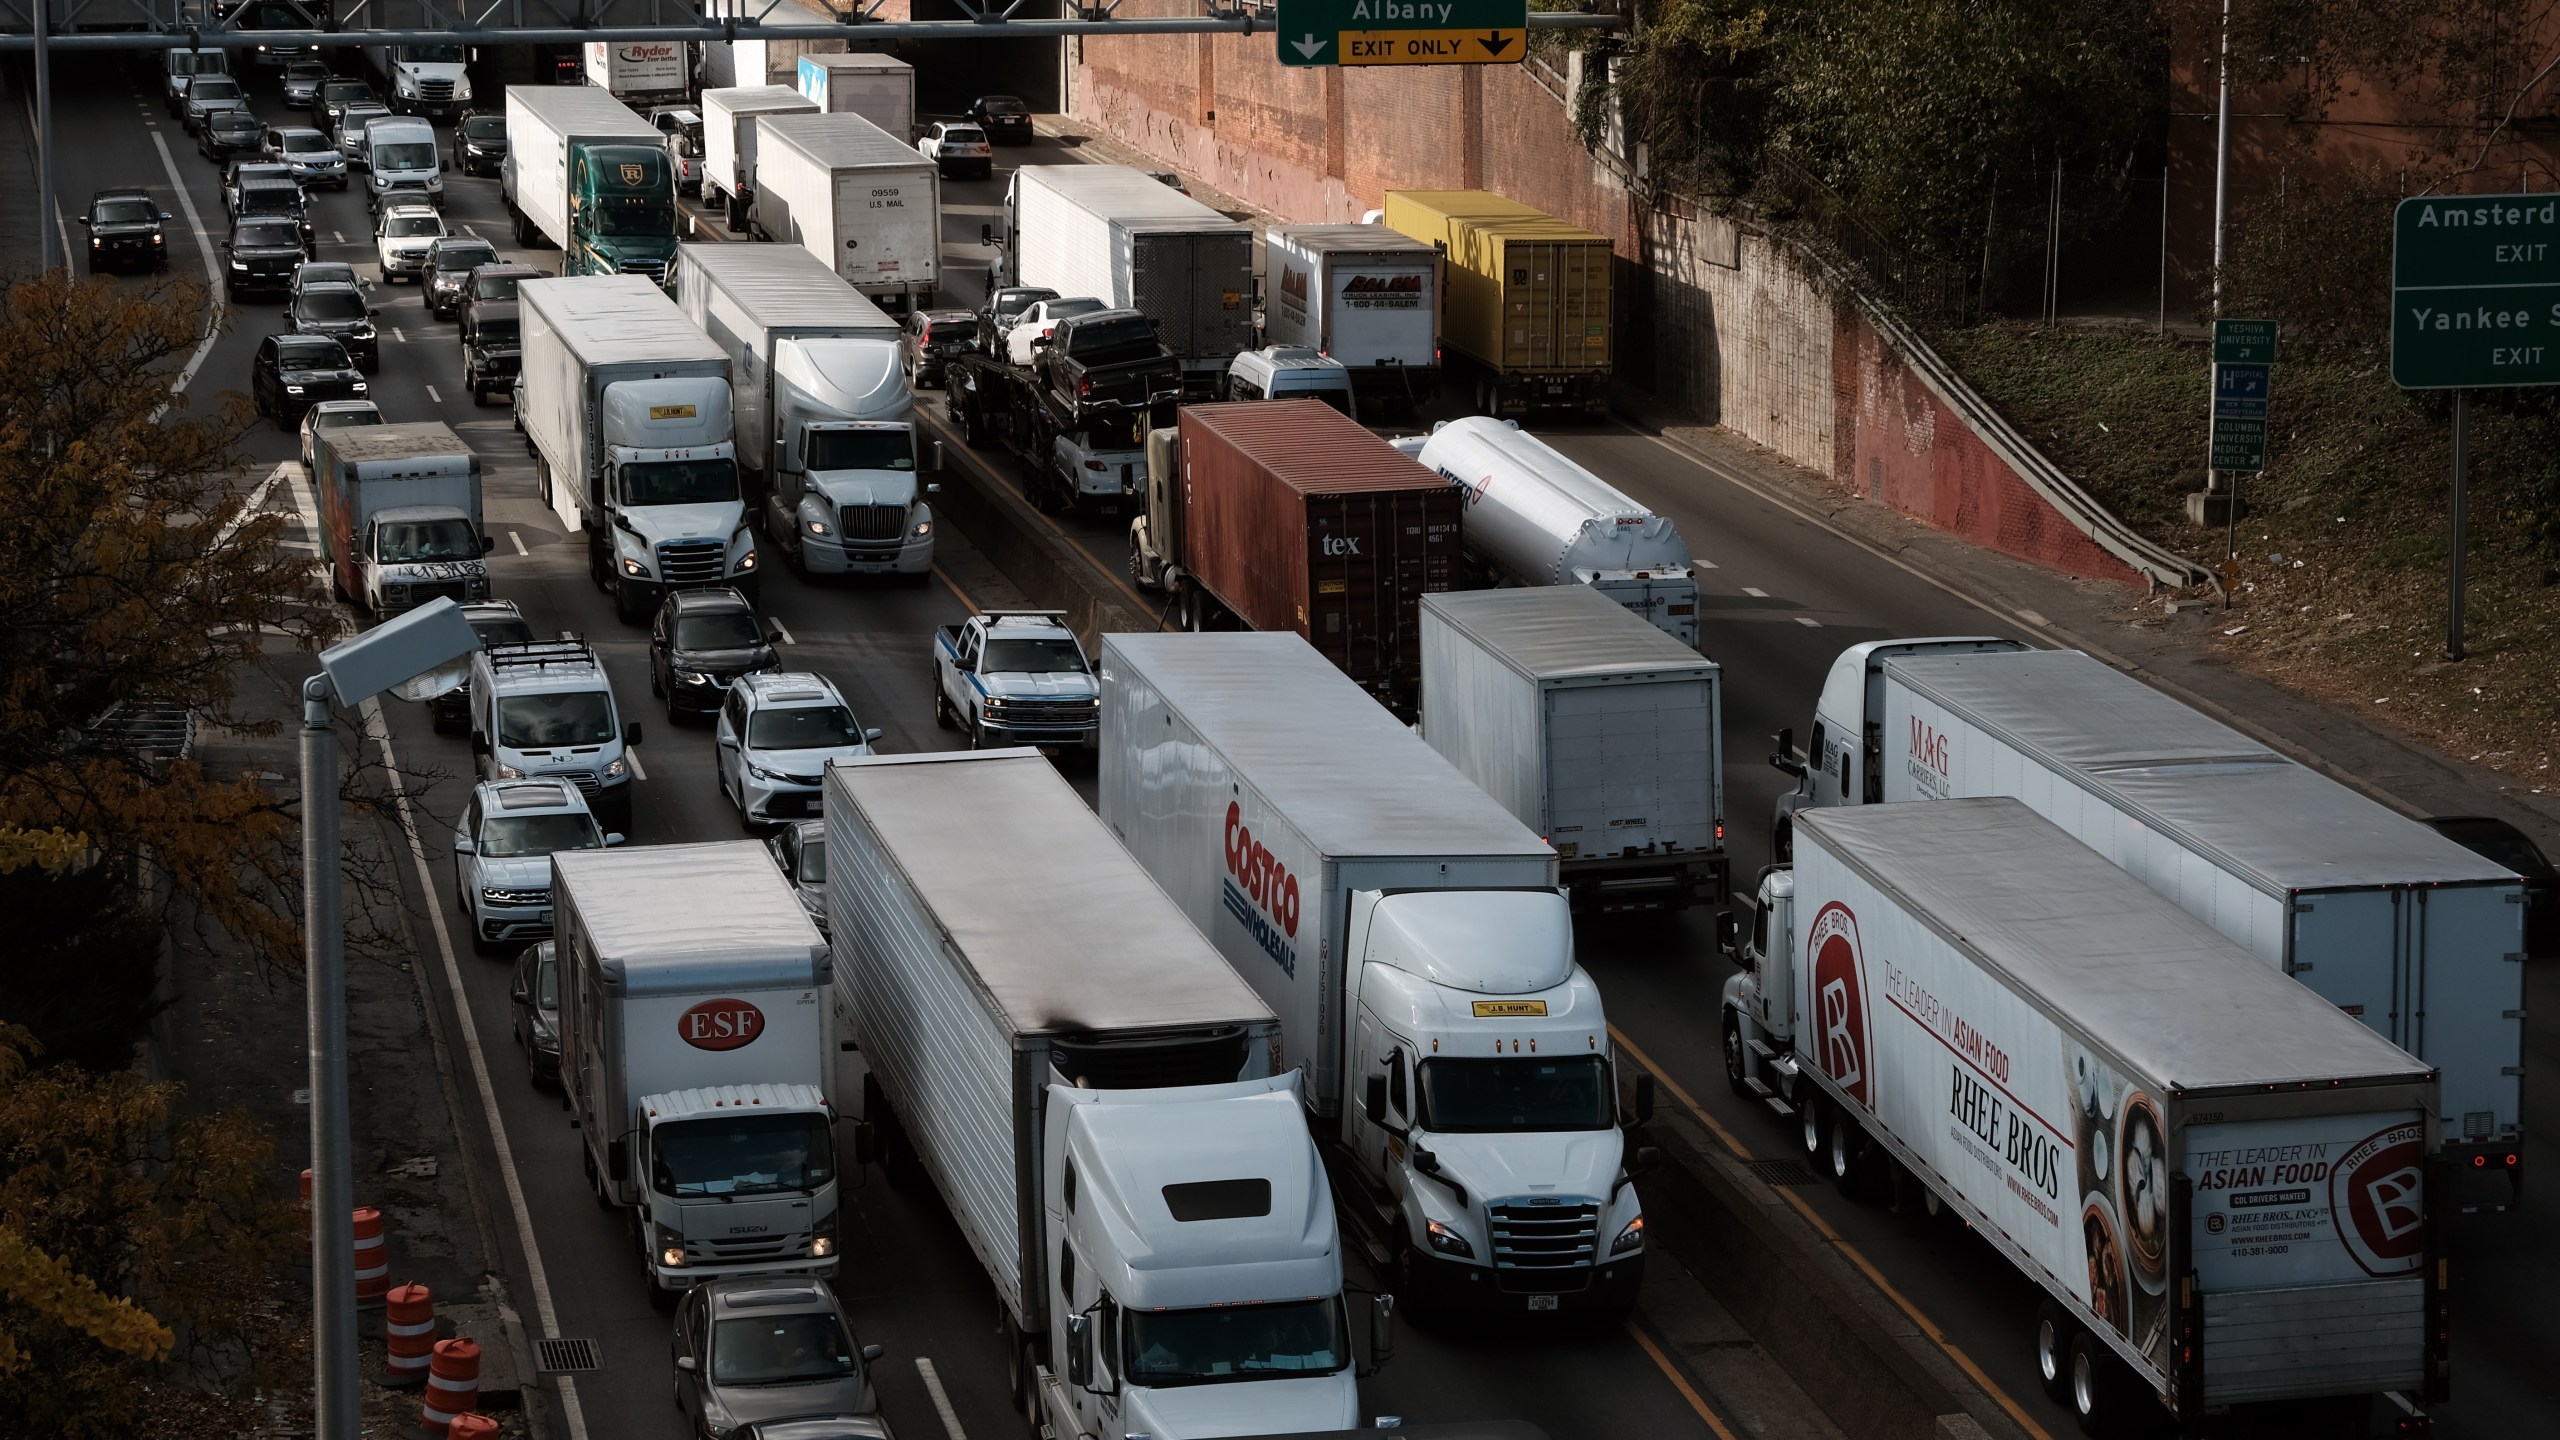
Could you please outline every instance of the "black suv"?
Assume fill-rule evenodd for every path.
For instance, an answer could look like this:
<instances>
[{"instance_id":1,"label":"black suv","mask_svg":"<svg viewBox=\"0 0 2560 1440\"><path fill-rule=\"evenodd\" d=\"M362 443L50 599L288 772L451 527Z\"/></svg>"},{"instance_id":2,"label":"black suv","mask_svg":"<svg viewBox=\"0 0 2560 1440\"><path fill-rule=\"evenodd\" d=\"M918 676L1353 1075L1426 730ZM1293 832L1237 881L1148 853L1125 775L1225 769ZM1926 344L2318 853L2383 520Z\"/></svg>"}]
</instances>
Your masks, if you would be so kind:
<instances>
[{"instance_id":1,"label":"black suv","mask_svg":"<svg viewBox=\"0 0 2560 1440\"><path fill-rule=\"evenodd\" d=\"M518 301L481 300L473 304L464 314L461 334L466 382L476 406L487 406L493 394L510 390L521 368L521 325Z\"/></svg>"},{"instance_id":2,"label":"black suv","mask_svg":"<svg viewBox=\"0 0 2560 1440\"><path fill-rule=\"evenodd\" d=\"M172 217L160 209L146 190L134 188L97 191L80 222L89 235L89 271L94 274L114 268L167 269L164 223Z\"/></svg>"},{"instance_id":3,"label":"black suv","mask_svg":"<svg viewBox=\"0 0 2560 1440\"><path fill-rule=\"evenodd\" d=\"M986 131L991 144L1031 144L1035 136L1030 109L1019 98L1009 95L987 95L973 100L965 113L965 118L978 124Z\"/></svg>"},{"instance_id":4,"label":"black suv","mask_svg":"<svg viewBox=\"0 0 2560 1440\"><path fill-rule=\"evenodd\" d=\"M338 119L348 104L379 100L369 83L351 78L333 78L322 83L315 92L313 110L317 127L335 137Z\"/></svg>"},{"instance_id":5,"label":"black suv","mask_svg":"<svg viewBox=\"0 0 2560 1440\"><path fill-rule=\"evenodd\" d=\"M452 168L466 176L498 176L509 148L505 117L500 114L477 114L464 117L456 127Z\"/></svg>"},{"instance_id":6,"label":"black suv","mask_svg":"<svg viewBox=\"0 0 2560 1440\"><path fill-rule=\"evenodd\" d=\"M302 239L290 217L245 216L235 222L230 238L223 243L227 264L225 298L235 300L254 293L288 294L294 272L306 257Z\"/></svg>"},{"instance_id":7,"label":"black suv","mask_svg":"<svg viewBox=\"0 0 2560 1440\"><path fill-rule=\"evenodd\" d=\"M257 157L263 150L267 127L247 110L223 110L208 114L199 132L198 153L218 164L240 157Z\"/></svg>"},{"instance_id":8,"label":"black suv","mask_svg":"<svg viewBox=\"0 0 2560 1440\"><path fill-rule=\"evenodd\" d=\"M651 693L663 697L670 721L680 721L686 714L711 715L725 702L730 686L741 674L778 669L781 663L768 631L747 599L735 588L720 587L671 593L659 608L650 636Z\"/></svg>"},{"instance_id":9,"label":"black suv","mask_svg":"<svg viewBox=\"0 0 2560 1440\"><path fill-rule=\"evenodd\" d=\"M272 418L279 430L294 431L308 407L319 401L365 397L368 387L339 341L322 336L285 334L265 336L253 361L252 390L257 413Z\"/></svg>"},{"instance_id":10,"label":"black suv","mask_svg":"<svg viewBox=\"0 0 2560 1440\"><path fill-rule=\"evenodd\" d=\"M267 179L250 178L239 187L235 221L262 218L281 220L292 224L301 244L307 249L313 244L314 229L301 186L289 178Z\"/></svg>"},{"instance_id":11,"label":"black suv","mask_svg":"<svg viewBox=\"0 0 2560 1440\"><path fill-rule=\"evenodd\" d=\"M306 286L289 304L286 317L290 333L325 336L344 344L359 370L370 373L379 368L379 336L373 319L375 311L356 287L339 285Z\"/></svg>"}]
</instances>

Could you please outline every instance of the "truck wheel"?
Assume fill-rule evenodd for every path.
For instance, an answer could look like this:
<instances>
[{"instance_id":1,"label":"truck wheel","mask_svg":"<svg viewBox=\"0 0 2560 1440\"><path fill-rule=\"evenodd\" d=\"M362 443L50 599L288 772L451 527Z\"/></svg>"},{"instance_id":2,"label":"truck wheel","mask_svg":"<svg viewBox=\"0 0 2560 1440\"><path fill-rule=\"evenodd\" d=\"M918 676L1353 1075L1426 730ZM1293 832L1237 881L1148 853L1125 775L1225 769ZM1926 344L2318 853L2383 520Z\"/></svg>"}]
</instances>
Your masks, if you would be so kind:
<instances>
[{"instance_id":1,"label":"truck wheel","mask_svg":"<svg viewBox=\"0 0 2560 1440\"><path fill-rule=\"evenodd\" d=\"M1722 1021L1722 1046L1725 1070L1730 1090L1738 1097L1749 1099L1755 1094L1747 1082L1748 1068L1748 1052L1743 1041L1738 1014L1727 1008Z\"/></svg>"},{"instance_id":2,"label":"truck wheel","mask_svg":"<svg viewBox=\"0 0 2560 1440\"><path fill-rule=\"evenodd\" d=\"M1829 1172L1840 1195L1859 1203L1874 1203L1880 1194L1890 1194L1886 1183L1890 1158L1856 1117L1844 1110L1832 1114L1827 1154Z\"/></svg>"},{"instance_id":3,"label":"truck wheel","mask_svg":"<svg viewBox=\"0 0 2560 1440\"><path fill-rule=\"evenodd\" d=\"M1800 1124L1800 1142L1808 1161L1823 1162L1829 1142L1832 1121L1827 1096L1806 1080L1798 1086L1805 1092L1798 1104Z\"/></svg>"},{"instance_id":4,"label":"truck wheel","mask_svg":"<svg viewBox=\"0 0 2560 1440\"><path fill-rule=\"evenodd\" d=\"M538 496L547 509L553 506L552 484L550 470L546 461L541 458L537 452L534 458L534 468ZM532 448L528 443L528 449Z\"/></svg>"},{"instance_id":5,"label":"truck wheel","mask_svg":"<svg viewBox=\"0 0 2560 1440\"><path fill-rule=\"evenodd\" d=\"M601 1210L610 1212L617 1208L606 1192L591 1150L581 1143L580 1148L582 1164L597 1206Z\"/></svg>"},{"instance_id":6,"label":"truck wheel","mask_svg":"<svg viewBox=\"0 0 2560 1440\"><path fill-rule=\"evenodd\" d=\"M947 697L940 688L939 670L938 666L931 678L933 701L933 718L938 729L952 730L957 728L956 720Z\"/></svg>"},{"instance_id":7,"label":"truck wheel","mask_svg":"<svg viewBox=\"0 0 2560 1440\"><path fill-rule=\"evenodd\" d=\"M2045 1296L2039 1303L2034 1340L2034 1356L2040 1385L2048 1399L2058 1404L2068 1404L2070 1397L2070 1349L2077 1327L2071 1316L2054 1300Z\"/></svg>"},{"instance_id":8,"label":"truck wheel","mask_svg":"<svg viewBox=\"0 0 2560 1440\"><path fill-rule=\"evenodd\" d=\"M2068 1404L2082 1433L2093 1438L2124 1434L2134 1426L2137 1390L2123 1362L2087 1329L2076 1329L2070 1341Z\"/></svg>"}]
</instances>

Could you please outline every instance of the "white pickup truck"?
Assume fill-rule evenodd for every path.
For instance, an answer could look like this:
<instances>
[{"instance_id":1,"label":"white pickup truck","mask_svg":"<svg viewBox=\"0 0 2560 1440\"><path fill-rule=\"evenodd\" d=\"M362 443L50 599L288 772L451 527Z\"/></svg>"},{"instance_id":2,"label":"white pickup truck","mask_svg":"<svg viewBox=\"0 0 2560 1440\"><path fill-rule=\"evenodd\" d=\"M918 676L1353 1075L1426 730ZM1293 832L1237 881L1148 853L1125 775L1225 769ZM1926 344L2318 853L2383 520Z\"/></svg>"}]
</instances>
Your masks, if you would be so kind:
<instances>
[{"instance_id":1,"label":"white pickup truck","mask_svg":"<svg viewBox=\"0 0 2560 1440\"><path fill-rule=\"evenodd\" d=\"M965 730L973 748L1032 744L1052 753L1069 745L1092 753L1098 740L1099 688L1092 666L1059 610L1001 610L982 613L960 624L939 627L934 644L935 713L939 726Z\"/></svg>"}]
</instances>

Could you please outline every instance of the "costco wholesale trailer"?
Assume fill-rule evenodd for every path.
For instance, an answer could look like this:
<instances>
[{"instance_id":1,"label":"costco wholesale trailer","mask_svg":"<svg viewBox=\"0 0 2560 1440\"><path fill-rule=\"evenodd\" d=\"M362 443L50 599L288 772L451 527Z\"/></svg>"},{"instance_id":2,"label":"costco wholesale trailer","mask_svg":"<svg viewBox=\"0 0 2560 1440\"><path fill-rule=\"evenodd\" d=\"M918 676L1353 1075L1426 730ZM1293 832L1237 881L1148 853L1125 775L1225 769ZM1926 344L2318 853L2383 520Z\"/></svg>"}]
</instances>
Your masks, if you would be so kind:
<instances>
[{"instance_id":1,"label":"costco wholesale trailer","mask_svg":"<svg viewBox=\"0 0 2560 1440\"><path fill-rule=\"evenodd\" d=\"M1798 824L1814 805L1995 795L2018 798L2256 955L2443 1072L2444 1149L2465 1173L2503 1172L2511 1185L2482 1187L2501 1199L2521 1185L2525 903L2522 878L2079 651L1980 650L1989 641L1877 641L1843 653L1826 681L1798 790L1780 800Z\"/></svg>"},{"instance_id":2,"label":"costco wholesale trailer","mask_svg":"<svg viewBox=\"0 0 2560 1440\"><path fill-rule=\"evenodd\" d=\"M1210 395L1236 354L1252 347L1253 234L1250 229L1135 168L1110 165L1021 166L1006 192L1000 265L1007 284L1049 287L1063 296L1095 296L1111 306L1137 309L1155 321L1161 339L1182 364L1187 394Z\"/></svg>"},{"instance_id":3,"label":"costco wholesale trailer","mask_svg":"<svg viewBox=\"0 0 2560 1440\"><path fill-rule=\"evenodd\" d=\"M1431 747L1557 850L1563 882L1579 908L1603 910L1685 907L1695 899L1722 900L1728 881L1723 799L1720 667L1601 596L1577 586L1429 594L1421 597L1422 734Z\"/></svg>"},{"instance_id":4,"label":"costco wholesale trailer","mask_svg":"<svg viewBox=\"0 0 2560 1440\"><path fill-rule=\"evenodd\" d=\"M2293 984L2015 799L1994 798L1810 812L1799 818L1793 869L1764 877L1756 926L1724 995L1727 1071L1738 1089L1772 1088L1794 1099L1809 1156L1851 1195L1885 1201L1907 1173L2044 1292L2034 1333L2040 1378L2092 1435L2138 1429L2164 1406L2189 1428L2235 1405L2385 1400L2401 1434L2426 1433L2421 1403L2444 1400L2449 1380L2445 1166L2431 1162L2440 1097L2429 1067Z\"/></svg>"}]
</instances>

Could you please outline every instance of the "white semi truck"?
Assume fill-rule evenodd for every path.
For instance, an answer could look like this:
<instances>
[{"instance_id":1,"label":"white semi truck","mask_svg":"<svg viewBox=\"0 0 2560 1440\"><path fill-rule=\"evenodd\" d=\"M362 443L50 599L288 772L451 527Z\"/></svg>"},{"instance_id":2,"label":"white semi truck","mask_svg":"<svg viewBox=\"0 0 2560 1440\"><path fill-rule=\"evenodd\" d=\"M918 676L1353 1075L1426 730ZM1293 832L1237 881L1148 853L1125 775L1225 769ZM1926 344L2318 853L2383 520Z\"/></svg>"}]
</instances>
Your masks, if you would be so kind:
<instances>
[{"instance_id":1,"label":"white semi truck","mask_svg":"<svg viewBox=\"0 0 2560 1440\"><path fill-rule=\"evenodd\" d=\"M2138 1429L2165 1407L2188 1431L2233 1406L2383 1401L2400 1434L2426 1433L2422 1405L2445 1398L2449 1376L2446 1167L2430 1158L2439 1124L2438 1079L2430 1067L2301 989L2017 800L1992 798L1808 812L1799 818L1793 867L1765 874L1751 936L1724 929L1742 971L1725 985L1723 1032L1728 1077L1741 1094L1774 1089L1795 1104L1807 1157L1852 1196L1883 1202L1920 1187L1926 1209L1950 1209L2043 1292L2033 1334L2040 1381L2093 1435Z\"/></svg>"},{"instance_id":2,"label":"white semi truck","mask_svg":"<svg viewBox=\"0 0 2560 1440\"><path fill-rule=\"evenodd\" d=\"M535 452L537 490L569 529L586 531L591 577L627 622L648 616L667 590L726 584L754 594L758 554L746 518L736 469L729 359L648 277L625 275L524 280L519 289L523 353L520 421Z\"/></svg>"},{"instance_id":3,"label":"white semi truck","mask_svg":"<svg viewBox=\"0 0 2560 1440\"><path fill-rule=\"evenodd\" d=\"M1265 233L1264 331L1273 344L1310 347L1345 366L1358 394L1410 408L1437 393L1442 259L1431 246L1376 223L1271 226Z\"/></svg>"},{"instance_id":4,"label":"white semi truck","mask_svg":"<svg viewBox=\"0 0 2560 1440\"><path fill-rule=\"evenodd\" d=\"M1360 1422L1333 1204L1298 1105L1296 1077L1274 1068L1278 1022L1045 760L1029 749L871 758L829 766L824 807L837 995L868 1065L863 1111L894 1178L922 1167L997 1288L1014 1399L1029 1410L1031 1432L1073 1440L1334 1431ZM1372 1358L1384 1358L1388 1306L1373 1304Z\"/></svg>"},{"instance_id":5,"label":"white semi truck","mask_svg":"<svg viewBox=\"0 0 2560 1440\"><path fill-rule=\"evenodd\" d=\"M1099 809L1113 831L1281 1018L1286 1063L1305 1070L1307 1109L1356 1223L1381 1238L1407 1301L1483 1314L1630 1308L1641 1281L1646 1245L1635 1179L1656 1158L1625 1143L1613 1043L1596 982L1574 961L1571 919L1551 848L1495 804L1298 635L1263 633L1105 635ZM1632 1119L1650 1114L1650 1075L1637 1079Z\"/></svg>"},{"instance_id":6,"label":"white semi truck","mask_svg":"<svg viewBox=\"0 0 2560 1440\"><path fill-rule=\"evenodd\" d=\"M816 104L786 85L750 85L705 90L701 96L704 128L701 192L705 207L720 207L728 231L744 232L753 195L760 116L816 112Z\"/></svg>"},{"instance_id":7,"label":"white semi truck","mask_svg":"<svg viewBox=\"0 0 2560 1440\"><path fill-rule=\"evenodd\" d=\"M1212 396L1236 355L1254 346L1251 296L1254 274L1253 230L1135 168L1112 165L1056 165L1019 167L1005 194L999 263L1002 284L1047 287L1066 297L1092 296L1110 306L1136 309L1156 322L1160 338L1181 363L1187 395Z\"/></svg>"},{"instance_id":8,"label":"white semi truck","mask_svg":"<svg viewBox=\"0 0 2560 1440\"><path fill-rule=\"evenodd\" d=\"M921 585L928 576L935 547L926 475L938 468L938 448L922 439L897 344L901 327L868 299L837 282L822 263L796 247L690 243L680 247L675 290L687 314L731 358L738 448L750 498L782 554L810 574L895 574Z\"/></svg>"},{"instance_id":9,"label":"white semi truck","mask_svg":"<svg viewBox=\"0 0 2560 1440\"><path fill-rule=\"evenodd\" d=\"M754 197L748 224L762 238L800 246L829 266L842 282L900 314L933 306L940 275L940 173L937 164L861 116L852 114L776 114L759 119Z\"/></svg>"},{"instance_id":10,"label":"white semi truck","mask_svg":"<svg viewBox=\"0 0 2560 1440\"><path fill-rule=\"evenodd\" d=\"M384 83L389 107L395 114L424 116L432 120L453 121L470 109L475 96L467 71L467 47L460 43L426 42L393 44L366 44L362 50L367 65Z\"/></svg>"},{"instance_id":11,"label":"white semi truck","mask_svg":"<svg viewBox=\"0 0 2560 1440\"><path fill-rule=\"evenodd\" d=\"M1586 587L1436 592L1421 596L1422 735L1429 745L1557 851L1562 879L1577 907L1591 911L1676 908L1724 899L1728 884L1722 770L1722 672L1720 666Z\"/></svg>"},{"instance_id":12,"label":"white semi truck","mask_svg":"<svg viewBox=\"0 0 2560 1440\"><path fill-rule=\"evenodd\" d=\"M1430 435L1391 442L1457 486L1466 497L1463 536L1469 558L1488 582L1530 586L1587 585L1695 649L1701 640L1694 560L1672 521L1652 512L1512 422L1470 417L1437 424Z\"/></svg>"},{"instance_id":13,"label":"white semi truck","mask_svg":"<svg viewBox=\"0 0 2560 1440\"><path fill-rule=\"evenodd\" d=\"M2497 1208L2521 1192L2525 885L2519 876L2079 651L2030 651L2008 641L1958 637L1868 642L1842 652L1826 680L1802 760L1785 733L1773 760L1799 783L1779 800L1776 854L1784 858L1795 821L1814 807L2005 794L2021 800L2282 972L2442 1071L2445 1125L2436 1137L2464 1175L2506 1184L2465 1184L2465 1205Z\"/></svg>"},{"instance_id":14,"label":"white semi truck","mask_svg":"<svg viewBox=\"0 0 2560 1440\"><path fill-rule=\"evenodd\" d=\"M727 1275L836 1273L840 1182L833 1136L831 953L760 844L734 841L554 853L552 875L561 990L561 1077L582 1137L582 1158L601 1204L638 1210L635 1226L652 1298L667 1306L683 1288Z\"/></svg>"}]
</instances>

